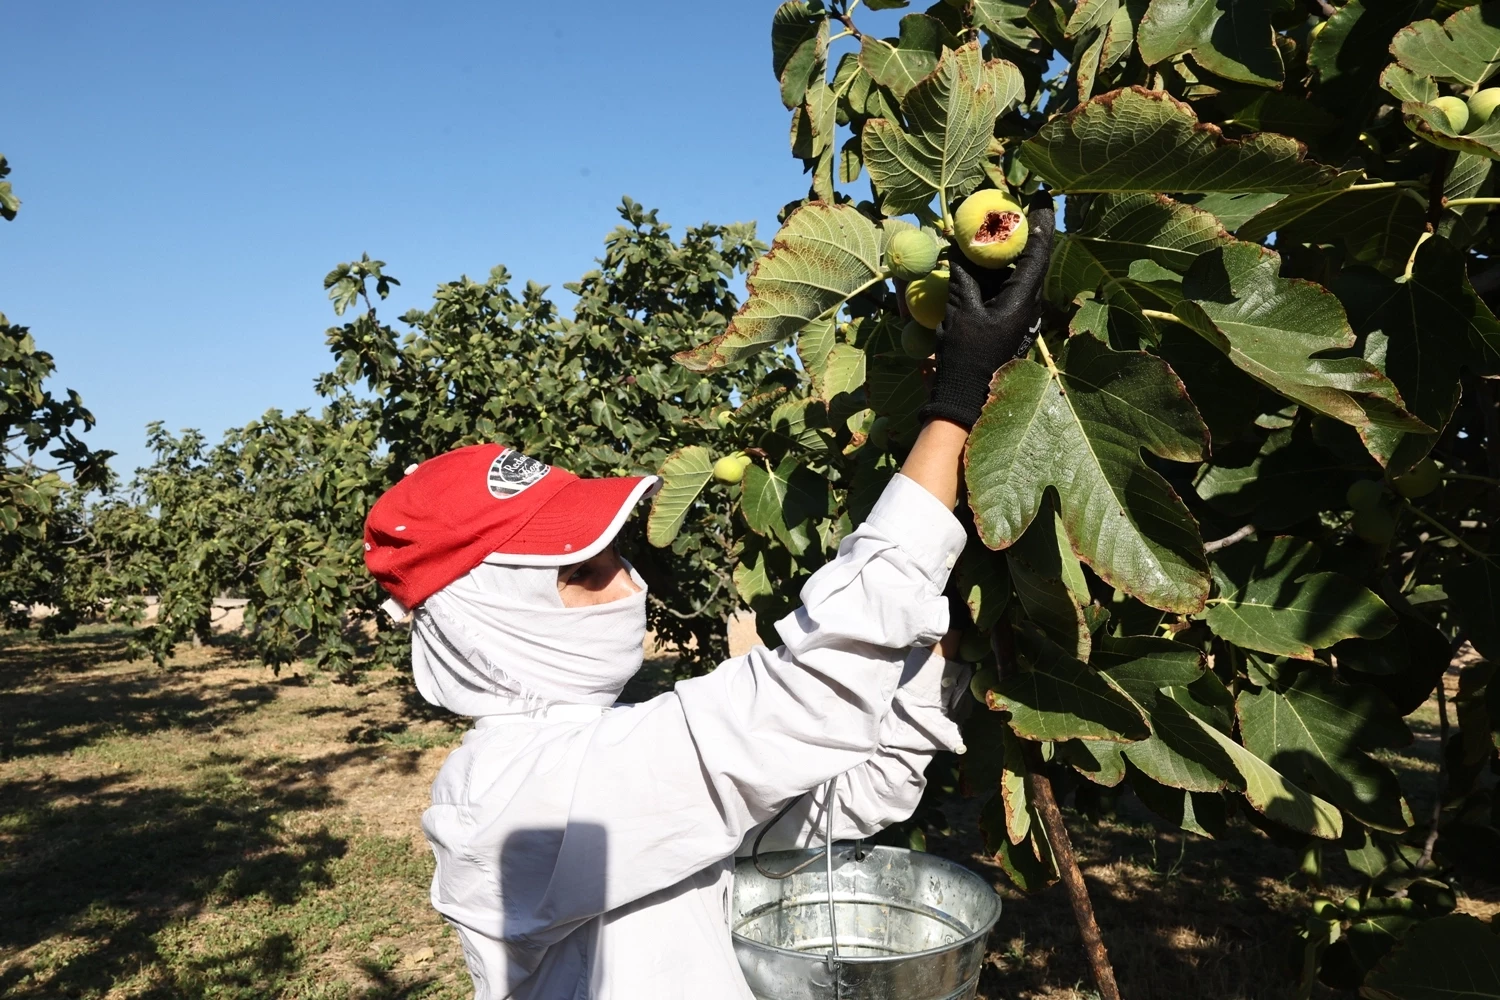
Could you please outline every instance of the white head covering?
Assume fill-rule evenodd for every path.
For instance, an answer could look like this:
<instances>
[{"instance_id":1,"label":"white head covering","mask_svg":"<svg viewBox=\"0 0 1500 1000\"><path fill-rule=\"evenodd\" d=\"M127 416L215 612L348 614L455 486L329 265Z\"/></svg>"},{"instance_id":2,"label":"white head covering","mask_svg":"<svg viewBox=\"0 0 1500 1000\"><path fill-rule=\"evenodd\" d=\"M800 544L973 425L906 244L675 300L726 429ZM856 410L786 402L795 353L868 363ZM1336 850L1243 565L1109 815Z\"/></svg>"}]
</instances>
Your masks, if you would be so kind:
<instances>
[{"instance_id":1,"label":"white head covering","mask_svg":"<svg viewBox=\"0 0 1500 1000\"><path fill-rule=\"evenodd\" d=\"M414 677L424 699L461 715L473 717L530 714L558 705L610 706L642 664L646 619L646 584L627 562L626 567L640 592L609 603L577 608L564 607L557 589L558 568L483 564L431 596L416 610L412 628Z\"/></svg>"}]
</instances>

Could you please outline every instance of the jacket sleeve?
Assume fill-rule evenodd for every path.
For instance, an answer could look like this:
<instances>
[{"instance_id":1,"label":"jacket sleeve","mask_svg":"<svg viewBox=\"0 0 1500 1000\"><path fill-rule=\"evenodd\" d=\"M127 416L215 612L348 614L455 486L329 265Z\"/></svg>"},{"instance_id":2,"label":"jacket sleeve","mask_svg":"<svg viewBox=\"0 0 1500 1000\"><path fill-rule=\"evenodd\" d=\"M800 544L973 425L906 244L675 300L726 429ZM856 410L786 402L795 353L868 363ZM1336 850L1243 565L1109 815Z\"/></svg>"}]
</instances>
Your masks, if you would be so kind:
<instances>
[{"instance_id":1,"label":"jacket sleeve","mask_svg":"<svg viewBox=\"0 0 1500 1000\"><path fill-rule=\"evenodd\" d=\"M870 758L833 779L833 839L868 838L891 824L908 819L916 810L926 786L926 770L936 752L947 750L962 754L966 751L955 716L966 706L969 666L924 648L912 649L889 712L882 721L878 746ZM763 824L750 831L736 854L749 857L757 837L761 837L760 852L819 846L825 841L828 785L824 783L795 800L769 829Z\"/></svg>"},{"instance_id":2,"label":"jacket sleeve","mask_svg":"<svg viewBox=\"0 0 1500 1000\"><path fill-rule=\"evenodd\" d=\"M776 624L785 645L773 650L761 646L647 703L611 711L595 722L548 728L519 742L502 727L482 731L454 754L451 782L440 781L424 823L439 860L433 902L447 917L515 952L519 964L591 917L622 906L732 856L750 830L768 819L786 802L871 759L894 731L886 718L913 647L932 646L948 628L949 609L942 590L964 544L964 531L948 509L914 482L897 475L867 519L842 542L838 555L805 583L800 609ZM870 771L870 782L911 784L913 762L892 758L889 777Z\"/></svg>"}]
</instances>

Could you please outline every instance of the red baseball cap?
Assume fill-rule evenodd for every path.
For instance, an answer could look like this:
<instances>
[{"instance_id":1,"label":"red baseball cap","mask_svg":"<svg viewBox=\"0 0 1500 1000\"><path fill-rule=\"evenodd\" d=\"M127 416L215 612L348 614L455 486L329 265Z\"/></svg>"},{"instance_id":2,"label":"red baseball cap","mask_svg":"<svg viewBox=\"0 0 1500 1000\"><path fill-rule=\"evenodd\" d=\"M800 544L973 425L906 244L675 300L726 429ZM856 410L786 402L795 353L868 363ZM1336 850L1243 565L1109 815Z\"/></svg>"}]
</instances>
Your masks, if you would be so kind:
<instances>
[{"instance_id":1,"label":"red baseball cap","mask_svg":"<svg viewBox=\"0 0 1500 1000\"><path fill-rule=\"evenodd\" d=\"M365 521L365 563L382 587L407 609L415 606L486 560L510 565L561 566L581 562L602 551L614 538L640 499L655 493L662 483L658 476L585 479L495 443L463 447L408 468L406 476L377 500Z\"/></svg>"}]
</instances>

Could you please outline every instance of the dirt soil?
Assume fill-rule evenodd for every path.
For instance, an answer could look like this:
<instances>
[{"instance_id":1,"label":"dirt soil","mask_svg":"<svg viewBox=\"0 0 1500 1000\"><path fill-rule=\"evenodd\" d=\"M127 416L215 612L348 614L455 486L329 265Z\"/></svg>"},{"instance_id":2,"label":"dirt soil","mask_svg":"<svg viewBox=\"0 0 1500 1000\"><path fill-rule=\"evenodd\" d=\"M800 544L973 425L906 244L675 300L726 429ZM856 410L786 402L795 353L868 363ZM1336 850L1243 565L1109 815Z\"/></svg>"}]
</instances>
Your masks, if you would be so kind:
<instances>
[{"instance_id":1,"label":"dirt soil","mask_svg":"<svg viewBox=\"0 0 1500 1000\"><path fill-rule=\"evenodd\" d=\"M455 937L426 904L432 862L418 826L430 782L464 727L423 704L405 674L373 670L351 685L293 669L278 675L217 648L186 650L166 669L125 658L125 632L88 628L68 639L42 645L27 635L0 636L0 968L0 996L15 998L455 998L472 996ZM1168 831L1132 798L1095 823L1069 812L1069 822L1124 995L1129 999L1286 998L1294 989L1284 972L1290 930L1307 914L1310 892L1293 877L1299 856L1241 821L1219 842ZM1060 886L1025 898L977 848L979 801L953 797L940 804L946 819L928 830L928 848L982 873L1004 896L1005 910L991 940L979 994L987 1000L1079 1000L1093 996L1067 900ZM1418 815L1429 808L1436 775L1435 715L1430 706L1412 720L1418 737L1410 751L1391 757ZM672 682L671 663L656 660L629 693L640 698ZM1328 894L1339 899L1355 880L1330 850ZM1472 886L1462 908L1489 917L1500 894Z\"/></svg>"}]
</instances>

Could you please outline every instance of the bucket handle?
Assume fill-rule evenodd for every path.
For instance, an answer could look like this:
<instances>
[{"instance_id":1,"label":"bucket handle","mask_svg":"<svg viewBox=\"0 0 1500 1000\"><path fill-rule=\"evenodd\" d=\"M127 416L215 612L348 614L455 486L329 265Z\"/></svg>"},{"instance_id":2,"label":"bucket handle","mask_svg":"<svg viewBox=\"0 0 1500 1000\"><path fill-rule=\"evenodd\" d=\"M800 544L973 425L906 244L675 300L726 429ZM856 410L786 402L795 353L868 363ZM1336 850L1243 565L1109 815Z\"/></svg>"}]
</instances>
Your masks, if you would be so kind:
<instances>
[{"instance_id":1,"label":"bucket handle","mask_svg":"<svg viewBox=\"0 0 1500 1000\"><path fill-rule=\"evenodd\" d=\"M784 880L809 867L822 858L826 864L826 883L831 949L824 958L833 980L836 1000L842 995L839 971L840 965L833 882L833 809L837 775L828 780L825 787L825 844L823 849L784 872L773 872L763 865L759 855L761 843L769 829L779 823L806 794L793 798L758 833L752 845L752 863L761 875L772 880ZM854 860L863 861L864 854L861 840L856 842Z\"/></svg>"}]
</instances>

